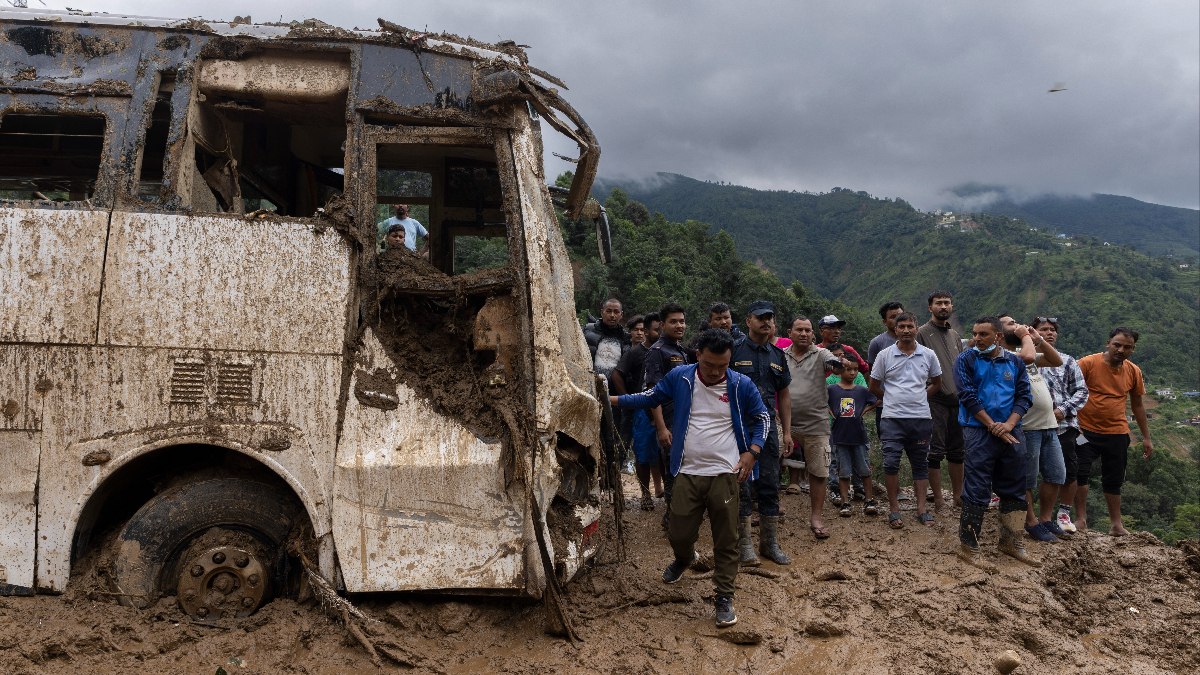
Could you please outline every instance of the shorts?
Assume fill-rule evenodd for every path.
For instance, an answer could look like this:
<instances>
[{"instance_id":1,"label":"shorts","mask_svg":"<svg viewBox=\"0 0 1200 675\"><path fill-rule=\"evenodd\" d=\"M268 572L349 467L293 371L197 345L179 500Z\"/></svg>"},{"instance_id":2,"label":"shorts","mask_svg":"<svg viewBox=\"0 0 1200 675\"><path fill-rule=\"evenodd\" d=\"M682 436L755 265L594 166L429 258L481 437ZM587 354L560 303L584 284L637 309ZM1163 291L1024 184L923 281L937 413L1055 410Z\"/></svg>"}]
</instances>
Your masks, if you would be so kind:
<instances>
[{"instance_id":1,"label":"shorts","mask_svg":"<svg viewBox=\"0 0 1200 675\"><path fill-rule=\"evenodd\" d=\"M812 476L818 478L827 478L829 474L829 467L831 460L831 451L828 434L819 435L813 434L804 434L793 428L790 433L795 448L802 449L806 471ZM783 463L788 467L797 468L795 459L789 458Z\"/></svg>"},{"instance_id":2,"label":"shorts","mask_svg":"<svg viewBox=\"0 0 1200 675\"><path fill-rule=\"evenodd\" d=\"M1078 464L1076 452L1076 439L1079 434L1079 430L1073 427L1068 426L1066 430L1059 433L1058 437L1063 456L1066 473L1067 482L1073 483L1078 472Z\"/></svg>"},{"instance_id":3,"label":"shorts","mask_svg":"<svg viewBox=\"0 0 1200 675\"><path fill-rule=\"evenodd\" d=\"M928 418L886 418L881 419L881 429L880 438L882 447L884 471L885 475L898 475L902 454L907 454L911 467L913 480L928 480L928 458L933 421Z\"/></svg>"},{"instance_id":4,"label":"shorts","mask_svg":"<svg viewBox=\"0 0 1200 675\"><path fill-rule=\"evenodd\" d=\"M866 477L871 476L871 468L869 464L868 448L866 444L837 444L833 447L836 458L839 476L842 479L849 479L853 476Z\"/></svg>"},{"instance_id":5,"label":"shorts","mask_svg":"<svg viewBox=\"0 0 1200 675\"><path fill-rule=\"evenodd\" d=\"M1104 494L1120 495L1125 477L1130 439L1129 434L1101 434L1084 430L1077 441L1076 450L1078 461L1077 483L1081 486L1086 486L1089 482L1092 467L1097 456L1101 461L1101 483Z\"/></svg>"},{"instance_id":6,"label":"shorts","mask_svg":"<svg viewBox=\"0 0 1200 675\"><path fill-rule=\"evenodd\" d=\"M645 465L656 465L659 461L659 446L656 431L647 411L638 409L632 411L633 426L632 435L632 444L636 462Z\"/></svg>"},{"instance_id":7,"label":"shorts","mask_svg":"<svg viewBox=\"0 0 1200 675\"><path fill-rule=\"evenodd\" d=\"M1062 486L1066 481L1066 468L1058 437L1056 428L1043 430L1024 430L1025 472L1025 489L1031 491L1037 489L1037 477L1040 469L1043 483Z\"/></svg>"}]
</instances>

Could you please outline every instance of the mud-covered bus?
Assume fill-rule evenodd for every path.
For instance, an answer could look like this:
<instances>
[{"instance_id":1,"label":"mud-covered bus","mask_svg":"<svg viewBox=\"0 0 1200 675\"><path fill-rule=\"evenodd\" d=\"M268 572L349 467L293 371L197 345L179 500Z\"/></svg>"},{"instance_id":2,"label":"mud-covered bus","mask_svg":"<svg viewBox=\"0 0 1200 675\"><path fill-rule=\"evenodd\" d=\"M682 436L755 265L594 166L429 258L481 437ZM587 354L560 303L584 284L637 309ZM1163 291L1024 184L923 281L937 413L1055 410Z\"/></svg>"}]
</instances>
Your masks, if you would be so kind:
<instances>
[{"instance_id":1,"label":"mud-covered bus","mask_svg":"<svg viewBox=\"0 0 1200 675\"><path fill-rule=\"evenodd\" d=\"M587 125L559 95L557 79L531 66L519 46L411 31L381 20L378 31L346 30L313 21L269 25L6 9L0 15L0 406L0 595L64 591L75 562L102 546L113 595L140 607L172 594L193 617L243 615L296 586L296 555L306 550L319 574L341 591L438 591L539 596L572 576L593 556L600 506L601 410L587 348L575 318L571 270L556 217L555 199L571 218L584 212L600 149ZM541 128L548 123L580 147L572 184L552 196L543 173ZM380 224L402 203L428 231L419 249L379 248Z\"/></svg>"}]
</instances>

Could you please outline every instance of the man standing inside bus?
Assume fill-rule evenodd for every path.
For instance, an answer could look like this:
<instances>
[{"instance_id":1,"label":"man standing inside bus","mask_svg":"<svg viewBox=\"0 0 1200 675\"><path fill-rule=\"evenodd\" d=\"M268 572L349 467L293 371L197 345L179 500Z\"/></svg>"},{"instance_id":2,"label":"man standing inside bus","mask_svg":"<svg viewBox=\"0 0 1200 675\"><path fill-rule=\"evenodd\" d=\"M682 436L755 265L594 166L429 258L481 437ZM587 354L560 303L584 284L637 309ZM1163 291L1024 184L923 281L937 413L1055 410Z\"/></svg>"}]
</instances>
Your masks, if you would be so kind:
<instances>
[{"instance_id":1,"label":"man standing inside bus","mask_svg":"<svg viewBox=\"0 0 1200 675\"><path fill-rule=\"evenodd\" d=\"M675 478L668 535L675 559L661 574L665 583L676 583L697 557L694 546L705 514L711 522L715 568L713 578L716 595L716 626L725 628L738 622L732 603L739 564L738 537L739 483L749 479L766 439L772 419L753 380L729 368L733 344L728 332L708 328L696 339L697 363L672 369L653 388L642 393L609 398L613 406L644 409L674 403L669 471Z\"/></svg>"},{"instance_id":2,"label":"man standing inside bus","mask_svg":"<svg viewBox=\"0 0 1200 675\"><path fill-rule=\"evenodd\" d=\"M392 227L398 225L404 228L404 245L411 251L417 251L417 236L428 237L428 230L417 220L409 217L409 206L405 204L396 204L395 209L395 215L379 223L379 239L383 240ZM422 251L426 250L424 245Z\"/></svg>"}]
</instances>

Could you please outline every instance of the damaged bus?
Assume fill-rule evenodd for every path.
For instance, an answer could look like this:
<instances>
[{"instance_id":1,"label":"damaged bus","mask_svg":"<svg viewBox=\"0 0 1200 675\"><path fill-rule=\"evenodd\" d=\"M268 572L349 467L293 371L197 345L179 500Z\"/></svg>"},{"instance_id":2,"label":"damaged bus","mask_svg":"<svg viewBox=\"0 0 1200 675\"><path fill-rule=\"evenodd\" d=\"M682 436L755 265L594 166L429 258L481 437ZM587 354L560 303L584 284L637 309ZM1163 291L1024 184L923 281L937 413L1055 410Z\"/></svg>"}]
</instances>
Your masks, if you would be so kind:
<instances>
[{"instance_id":1,"label":"damaged bus","mask_svg":"<svg viewBox=\"0 0 1200 675\"><path fill-rule=\"evenodd\" d=\"M594 557L600 510L601 400L574 311L572 274L553 199L574 219L584 212L600 149L587 125L516 45L415 32L381 20L379 30L345 30L314 21L264 25L5 9L0 21L0 390L0 594L63 591L76 561L94 551L108 561L101 570L121 601L143 607L172 594L192 617L245 616L275 596L301 592L298 558L343 592L436 591L544 597ZM542 164L542 125L548 124L580 147L572 184L550 195ZM421 254L401 246L379 252L379 224L401 202L428 228Z\"/></svg>"}]
</instances>

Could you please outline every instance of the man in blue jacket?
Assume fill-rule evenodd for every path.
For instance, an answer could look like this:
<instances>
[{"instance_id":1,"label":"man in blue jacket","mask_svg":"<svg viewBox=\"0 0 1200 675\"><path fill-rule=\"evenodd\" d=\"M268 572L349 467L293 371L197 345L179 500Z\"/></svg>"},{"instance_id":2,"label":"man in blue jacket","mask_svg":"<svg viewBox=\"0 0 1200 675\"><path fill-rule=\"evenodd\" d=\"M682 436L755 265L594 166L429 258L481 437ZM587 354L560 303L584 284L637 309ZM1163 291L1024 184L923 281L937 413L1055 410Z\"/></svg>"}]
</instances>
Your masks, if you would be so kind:
<instances>
[{"instance_id":1,"label":"man in blue jacket","mask_svg":"<svg viewBox=\"0 0 1200 675\"><path fill-rule=\"evenodd\" d=\"M995 568L979 557L978 537L993 490L1000 498L1000 551L1030 565L1041 566L1027 555L1021 537L1025 518L1024 487L1025 457L1019 446L1022 438L1020 421L1032 404L1031 387L1024 363L1018 356L1005 350L1002 345L1003 333L999 317L987 316L977 320L973 327L974 346L957 357L953 366L960 407L958 420L963 430L965 448L963 506L960 522L960 548L957 555L967 563L994 572Z\"/></svg>"},{"instance_id":2,"label":"man in blue jacket","mask_svg":"<svg viewBox=\"0 0 1200 675\"><path fill-rule=\"evenodd\" d=\"M694 547L705 512L710 518L714 548L716 605L716 625L721 628L738 622L732 603L739 564L738 535L739 484L749 478L763 446L770 424L770 415L751 379L729 368L733 342L729 332L708 328L696 339L697 363L674 368L651 389L637 394L610 397L612 405L629 408L649 408L673 401L669 473L675 477L668 534L675 558L662 574L665 583L676 583L696 558Z\"/></svg>"}]
</instances>

